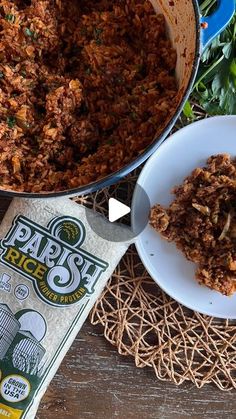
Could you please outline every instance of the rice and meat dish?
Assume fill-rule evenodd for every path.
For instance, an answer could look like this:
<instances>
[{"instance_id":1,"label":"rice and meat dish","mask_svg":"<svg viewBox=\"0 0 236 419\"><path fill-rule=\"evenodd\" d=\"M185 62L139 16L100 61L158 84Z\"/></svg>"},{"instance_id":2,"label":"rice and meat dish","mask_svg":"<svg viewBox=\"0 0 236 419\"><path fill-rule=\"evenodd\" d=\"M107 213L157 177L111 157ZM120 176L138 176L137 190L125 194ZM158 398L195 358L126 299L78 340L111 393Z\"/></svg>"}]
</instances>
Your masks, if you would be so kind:
<instances>
[{"instance_id":1,"label":"rice and meat dish","mask_svg":"<svg viewBox=\"0 0 236 419\"><path fill-rule=\"evenodd\" d=\"M143 0L13 0L0 0L0 188L31 192L58 191L76 187L95 181L119 169L139 155L153 140L156 133L161 131L176 108L177 87L175 77L176 53L166 35L164 15L156 14L150 2Z\"/></svg>"},{"instance_id":2,"label":"rice and meat dish","mask_svg":"<svg viewBox=\"0 0 236 419\"><path fill-rule=\"evenodd\" d=\"M218 291L225 295L232 295L236 290L236 158L232 159L228 154L210 156L207 162L207 166L203 168L196 168L189 177L184 180L183 184L174 188L175 199L167 209L157 204L152 208L150 216L150 223L166 240L175 242L178 248L183 252L187 259L198 264L196 275L197 280L210 288Z\"/></svg>"}]
</instances>

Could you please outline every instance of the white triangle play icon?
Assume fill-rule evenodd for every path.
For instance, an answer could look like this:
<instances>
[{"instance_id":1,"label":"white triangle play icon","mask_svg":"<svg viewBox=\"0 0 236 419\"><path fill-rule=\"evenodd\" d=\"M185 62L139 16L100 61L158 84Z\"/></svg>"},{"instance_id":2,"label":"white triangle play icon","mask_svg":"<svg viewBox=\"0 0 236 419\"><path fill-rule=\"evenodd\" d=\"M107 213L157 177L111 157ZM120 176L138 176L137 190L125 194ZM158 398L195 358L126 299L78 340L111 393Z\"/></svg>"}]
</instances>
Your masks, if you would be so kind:
<instances>
[{"instance_id":1,"label":"white triangle play icon","mask_svg":"<svg viewBox=\"0 0 236 419\"><path fill-rule=\"evenodd\" d=\"M130 213L131 211L130 207L129 207L124 204L113 198L110 198L109 201L109 220L110 222L114 222L126 215Z\"/></svg>"}]
</instances>

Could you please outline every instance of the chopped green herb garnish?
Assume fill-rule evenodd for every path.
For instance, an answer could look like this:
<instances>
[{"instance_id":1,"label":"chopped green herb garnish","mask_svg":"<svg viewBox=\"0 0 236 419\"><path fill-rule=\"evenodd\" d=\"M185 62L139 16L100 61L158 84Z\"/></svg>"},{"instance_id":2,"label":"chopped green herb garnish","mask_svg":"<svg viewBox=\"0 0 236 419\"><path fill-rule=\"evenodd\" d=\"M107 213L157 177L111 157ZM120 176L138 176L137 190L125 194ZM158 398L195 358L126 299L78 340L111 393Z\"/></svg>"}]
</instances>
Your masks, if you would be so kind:
<instances>
[{"instance_id":1,"label":"chopped green herb garnish","mask_svg":"<svg viewBox=\"0 0 236 419\"><path fill-rule=\"evenodd\" d=\"M24 71L21 71L21 76L24 78L26 78L26 71L22 70Z\"/></svg>"},{"instance_id":2,"label":"chopped green herb garnish","mask_svg":"<svg viewBox=\"0 0 236 419\"><path fill-rule=\"evenodd\" d=\"M121 77L117 77L116 80L116 81L118 84L122 84L124 81L125 80Z\"/></svg>"},{"instance_id":3,"label":"chopped green herb garnish","mask_svg":"<svg viewBox=\"0 0 236 419\"><path fill-rule=\"evenodd\" d=\"M138 117L136 113L135 112L131 112L130 117L131 115L131 119L135 121L135 119L136 121Z\"/></svg>"},{"instance_id":4,"label":"chopped green herb garnish","mask_svg":"<svg viewBox=\"0 0 236 419\"><path fill-rule=\"evenodd\" d=\"M99 37L99 36L103 31L103 29L95 28L94 31L95 36L98 37Z\"/></svg>"},{"instance_id":5,"label":"chopped green herb garnish","mask_svg":"<svg viewBox=\"0 0 236 419\"><path fill-rule=\"evenodd\" d=\"M86 35L87 33L87 28L86 27L82 27L80 30L81 35Z\"/></svg>"},{"instance_id":6,"label":"chopped green herb garnish","mask_svg":"<svg viewBox=\"0 0 236 419\"><path fill-rule=\"evenodd\" d=\"M86 74L89 75L93 72L92 71L90 67L88 67L85 71Z\"/></svg>"},{"instance_id":7,"label":"chopped green herb garnish","mask_svg":"<svg viewBox=\"0 0 236 419\"><path fill-rule=\"evenodd\" d=\"M108 139L107 142L107 144L112 145L114 144L114 140L112 139Z\"/></svg>"},{"instance_id":8,"label":"chopped green herb garnish","mask_svg":"<svg viewBox=\"0 0 236 419\"><path fill-rule=\"evenodd\" d=\"M7 118L7 123L9 128L14 128L15 124L16 124L16 120L14 116L10 116L8 117Z\"/></svg>"},{"instance_id":9,"label":"chopped green herb garnish","mask_svg":"<svg viewBox=\"0 0 236 419\"><path fill-rule=\"evenodd\" d=\"M96 28L94 30L94 35L96 42L97 45L101 45L102 43L101 39L99 37L103 31L102 29Z\"/></svg>"},{"instance_id":10,"label":"chopped green herb garnish","mask_svg":"<svg viewBox=\"0 0 236 419\"><path fill-rule=\"evenodd\" d=\"M4 73L0 71L0 78L3 78L4 77Z\"/></svg>"},{"instance_id":11,"label":"chopped green herb garnish","mask_svg":"<svg viewBox=\"0 0 236 419\"><path fill-rule=\"evenodd\" d=\"M26 28L25 31L25 35L27 35L29 37L33 37L34 36L34 32L32 31L28 28Z\"/></svg>"},{"instance_id":12,"label":"chopped green herb garnish","mask_svg":"<svg viewBox=\"0 0 236 419\"><path fill-rule=\"evenodd\" d=\"M11 23L14 23L15 19L15 16L12 14L6 14L5 17L5 19Z\"/></svg>"}]
</instances>

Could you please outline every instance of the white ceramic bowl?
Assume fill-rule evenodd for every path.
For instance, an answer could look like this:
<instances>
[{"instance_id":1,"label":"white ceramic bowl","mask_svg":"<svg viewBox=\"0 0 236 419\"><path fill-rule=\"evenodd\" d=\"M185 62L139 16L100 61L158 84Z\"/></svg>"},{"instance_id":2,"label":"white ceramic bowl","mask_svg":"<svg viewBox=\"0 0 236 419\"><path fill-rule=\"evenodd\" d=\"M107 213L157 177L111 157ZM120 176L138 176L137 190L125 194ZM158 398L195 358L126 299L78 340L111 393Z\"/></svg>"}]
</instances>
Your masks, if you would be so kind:
<instances>
[{"instance_id":1,"label":"white ceramic bowl","mask_svg":"<svg viewBox=\"0 0 236 419\"><path fill-rule=\"evenodd\" d=\"M159 203L166 206L174 199L170 192L175 185L181 184L183 180L195 167L204 166L208 157L213 154L226 153L236 156L236 116L221 116L207 119L194 123L180 130L165 141L147 162L138 180L138 184L144 189L148 196L152 205ZM219 293L199 284L195 279L196 265L188 261L175 245L164 240L151 226L147 225L145 229L138 237L136 243L137 250L143 263L151 276L164 291L183 305L201 313L217 317L236 319L236 294L230 297L223 296ZM139 187L134 192L133 202L132 219L135 227L136 219L135 214L142 204L140 200Z\"/></svg>"}]
</instances>

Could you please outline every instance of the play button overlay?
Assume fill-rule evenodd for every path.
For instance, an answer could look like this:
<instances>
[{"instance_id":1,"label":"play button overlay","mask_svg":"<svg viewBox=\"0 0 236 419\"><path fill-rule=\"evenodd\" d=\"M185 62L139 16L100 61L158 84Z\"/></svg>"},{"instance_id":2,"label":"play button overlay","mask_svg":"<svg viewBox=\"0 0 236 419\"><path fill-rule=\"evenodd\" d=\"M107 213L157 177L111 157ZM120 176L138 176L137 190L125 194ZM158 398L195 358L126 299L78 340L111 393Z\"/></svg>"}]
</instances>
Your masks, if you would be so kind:
<instances>
[{"instance_id":1,"label":"play button overlay","mask_svg":"<svg viewBox=\"0 0 236 419\"><path fill-rule=\"evenodd\" d=\"M114 198L110 198L109 201L109 221L112 223L120 219L131 212L131 208Z\"/></svg>"},{"instance_id":2,"label":"play button overlay","mask_svg":"<svg viewBox=\"0 0 236 419\"><path fill-rule=\"evenodd\" d=\"M108 213L107 217L90 209L86 209L86 219L93 232L100 237L111 242L134 242L138 236L146 227L149 221L150 207L151 209L150 201L145 191L137 184L135 190L135 199L131 198L130 202L121 202L124 198L119 199L119 194L115 193L118 199L112 197L107 200L107 207ZM125 224L127 214L131 221L130 225Z\"/></svg>"}]
</instances>

